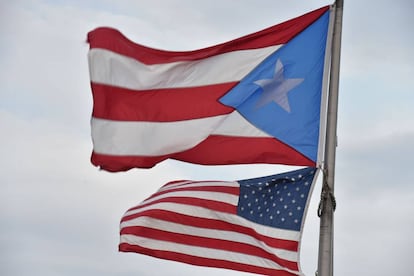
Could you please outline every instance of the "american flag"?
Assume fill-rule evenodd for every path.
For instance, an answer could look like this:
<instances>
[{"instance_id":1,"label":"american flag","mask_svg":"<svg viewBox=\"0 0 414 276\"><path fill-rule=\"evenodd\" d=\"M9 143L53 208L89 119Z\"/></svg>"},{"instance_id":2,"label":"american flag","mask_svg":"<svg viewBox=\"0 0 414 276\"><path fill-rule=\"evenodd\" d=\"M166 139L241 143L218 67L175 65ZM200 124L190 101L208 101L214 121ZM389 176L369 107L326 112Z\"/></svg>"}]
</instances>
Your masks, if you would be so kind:
<instances>
[{"instance_id":1,"label":"american flag","mask_svg":"<svg viewBox=\"0 0 414 276\"><path fill-rule=\"evenodd\" d=\"M228 181L176 181L168 183L162 187L154 194L137 206L130 209L123 216L120 227L120 251L140 253L159 258L203 266L224 268L266 275L302 275L299 263L299 247L306 210L317 172L317 168L306 168L298 170L270 176L232 182Z\"/></svg>"}]
</instances>

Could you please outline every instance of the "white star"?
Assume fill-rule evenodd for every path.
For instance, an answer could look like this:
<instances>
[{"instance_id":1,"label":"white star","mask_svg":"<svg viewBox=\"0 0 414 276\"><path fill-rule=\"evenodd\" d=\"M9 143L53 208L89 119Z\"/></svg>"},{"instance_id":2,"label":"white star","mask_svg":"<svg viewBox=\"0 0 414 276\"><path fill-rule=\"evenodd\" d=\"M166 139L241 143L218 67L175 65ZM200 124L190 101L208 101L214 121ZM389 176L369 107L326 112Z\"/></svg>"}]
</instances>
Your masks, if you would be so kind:
<instances>
[{"instance_id":1,"label":"white star","mask_svg":"<svg viewBox=\"0 0 414 276\"><path fill-rule=\"evenodd\" d=\"M284 74L284 68L282 63L279 58L276 63L274 75L272 79L263 79L255 81L254 83L262 87L263 93L257 102L255 107L260 107L267 104L272 101L276 103L286 111L289 113L291 111L288 98L287 93L302 82L305 79L297 79L299 78L291 79L285 79Z\"/></svg>"}]
</instances>

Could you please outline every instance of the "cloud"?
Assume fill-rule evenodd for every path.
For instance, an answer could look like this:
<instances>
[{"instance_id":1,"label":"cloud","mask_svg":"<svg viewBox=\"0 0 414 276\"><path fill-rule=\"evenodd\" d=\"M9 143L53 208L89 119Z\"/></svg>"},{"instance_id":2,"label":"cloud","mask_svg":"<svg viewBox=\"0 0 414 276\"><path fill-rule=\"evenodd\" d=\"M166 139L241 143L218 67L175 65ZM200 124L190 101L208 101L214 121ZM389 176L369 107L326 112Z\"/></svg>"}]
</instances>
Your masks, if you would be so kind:
<instances>
[{"instance_id":1,"label":"cloud","mask_svg":"<svg viewBox=\"0 0 414 276\"><path fill-rule=\"evenodd\" d=\"M401 189L397 183L389 183L389 189L377 188L377 179L381 181L380 177L371 177L370 182L361 182L356 176L352 182L342 182L343 187L338 186L337 195L343 195L338 199L340 206L337 211L335 221L337 230L335 236L336 245L335 250L336 270L341 275L404 275L411 270L409 258L412 247L414 243L410 236L410 230L414 222L413 216L414 208L411 203L414 198L413 188ZM343 196L349 188L348 186L354 186L352 195ZM369 193L363 190L370 189Z\"/></svg>"},{"instance_id":2,"label":"cloud","mask_svg":"<svg viewBox=\"0 0 414 276\"><path fill-rule=\"evenodd\" d=\"M89 123L92 105L86 57L88 46L85 42L87 32L101 25L117 27L134 41L159 48L181 50L204 47L259 30L330 2L322 1L303 3L299 7L296 2L263 1L261 6L251 1L162 1L105 1L15 1L1 6L0 67L0 123L2 130L0 169L2 191L0 195L1 244L0 275L186 275L239 275L244 273L191 266L138 255L117 252L119 218L127 209L137 204L166 182L176 179L215 179L232 180L273 174L291 167L266 165L215 166L199 166L173 161L164 162L150 170L137 170L114 174L98 171L89 161L92 146ZM339 118L336 181L335 189L338 205L335 215L335 275L403 275L410 271L410 252L414 244L409 231L414 227L414 189L410 182L414 135L412 120L413 62L411 27L413 20L410 14L413 4L408 0L400 0L389 5L386 1L357 3L346 1L345 5ZM321 179L314 192L305 227L301 260L306 275L313 275L316 269L319 231L319 221L316 215Z\"/></svg>"},{"instance_id":3,"label":"cloud","mask_svg":"<svg viewBox=\"0 0 414 276\"><path fill-rule=\"evenodd\" d=\"M413 63L414 57L414 53L410 50L414 40L413 36L408 35L411 31L411 27L414 23L414 19L411 15L414 5L410 0L401 0L390 5L389 2L381 0L370 3L365 3L355 6L351 3L345 2L343 22L342 53L342 78L350 78L351 82L357 79L372 79L379 81L388 82L383 79L393 79L396 85L401 81L407 84L407 81L413 85L410 77L414 71Z\"/></svg>"},{"instance_id":4,"label":"cloud","mask_svg":"<svg viewBox=\"0 0 414 276\"><path fill-rule=\"evenodd\" d=\"M31 275L80 275L76 271L88 276L88 271L99 272L102 266L100 259L104 259L107 269L112 270L108 275L115 275L118 270L116 262L111 258L119 259L117 251L119 221L123 213L149 195L173 176L180 179L187 178L181 170L165 164L153 170L153 174L145 170L132 172L128 174L111 174L99 171L88 162L92 144L78 133L73 132L72 128L63 126L44 120L34 119L29 122L4 111L0 113L0 124L7 130L8 139L4 141L2 154L9 158L1 158L0 165L3 190L0 196L2 204L0 215L4 224L0 232L4 264L1 269L8 275L28 274L30 269ZM23 258L27 266L20 266Z\"/></svg>"}]
</instances>

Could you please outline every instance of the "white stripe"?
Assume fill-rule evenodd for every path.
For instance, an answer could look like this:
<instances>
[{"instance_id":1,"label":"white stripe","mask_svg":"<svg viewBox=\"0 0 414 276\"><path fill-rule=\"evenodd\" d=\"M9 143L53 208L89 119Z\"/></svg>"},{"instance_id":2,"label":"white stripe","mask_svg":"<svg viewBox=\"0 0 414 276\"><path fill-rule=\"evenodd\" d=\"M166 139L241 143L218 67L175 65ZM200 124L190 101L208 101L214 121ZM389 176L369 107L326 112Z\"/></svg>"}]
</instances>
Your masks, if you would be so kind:
<instances>
[{"instance_id":1,"label":"white stripe","mask_svg":"<svg viewBox=\"0 0 414 276\"><path fill-rule=\"evenodd\" d=\"M192 148L212 134L220 135L244 137L272 137L248 123L236 110L230 115L223 115L204 118L172 122L146 122L124 121L115 121L95 118L93 117L91 121L92 137L94 145L94 150L96 153L112 155L127 155L156 156L180 152Z\"/></svg>"},{"instance_id":2,"label":"white stripe","mask_svg":"<svg viewBox=\"0 0 414 276\"><path fill-rule=\"evenodd\" d=\"M121 235L121 239L120 242L135 245L135 244L148 249L182 253L189 255L205 258L220 260L223 260L250 265L274 269L286 270L292 273L300 274L296 271L289 270L283 267L272 261L263 258L236 252L229 252L228 250L224 250L214 249L203 247L186 245L165 241L157 240L130 235Z\"/></svg>"},{"instance_id":3,"label":"white stripe","mask_svg":"<svg viewBox=\"0 0 414 276\"><path fill-rule=\"evenodd\" d=\"M138 90L200 86L209 85L213 83L223 83L239 81L268 56L283 45L276 45L258 49L234 51L199 60L191 61L183 61L163 64L147 65L136 60L104 49L90 49L88 56L89 60L90 78L92 82ZM220 68L220 70L212 70L212 68Z\"/></svg>"},{"instance_id":4,"label":"white stripe","mask_svg":"<svg viewBox=\"0 0 414 276\"><path fill-rule=\"evenodd\" d=\"M300 237L300 232L297 231L280 229L252 222L245 219L237 215L215 211L206 208L176 203L163 202L128 211L124 214L124 217L142 212L147 210L156 209L168 211L172 210L176 213L208 219L214 219L219 220L237 225L254 229L258 233L265 236L272 238L277 238L287 240L295 241L299 241Z\"/></svg>"},{"instance_id":5,"label":"white stripe","mask_svg":"<svg viewBox=\"0 0 414 276\"><path fill-rule=\"evenodd\" d=\"M176 189L178 188L197 187L206 187L210 186L215 187L219 186L226 187L239 187L238 183L234 181L198 181L200 182L194 181L182 181L184 182L179 182L162 187L158 190L158 192Z\"/></svg>"},{"instance_id":6,"label":"white stripe","mask_svg":"<svg viewBox=\"0 0 414 276\"><path fill-rule=\"evenodd\" d=\"M234 206L237 206L238 200L238 196L226 193L209 191L173 191L175 192L171 192L153 197L142 202L140 205L147 204L154 201L165 198L172 197L185 197L202 199L225 202Z\"/></svg>"},{"instance_id":7,"label":"white stripe","mask_svg":"<svg viewBox=\"0 0 414 276\"><path fill-rule=\"evenodd\" d=\"M128 221L122 222L120 226L122 228L134 226L141 226L159 230L195 236L229 241L251 245L260 248L269 253L286 260L294 262L298 262L298 253L296 252L285 250L277 248L273 248L259 240L256 239L252 236L237 232L212 229L208 229L175 223L161 220L149 217L139 217Z\"/></svg>"},{"instance_id":8,"label":"white stripe","mask_svg":"<svg viewBox=\"0 0 414 276\"><path fill-rule=\"evenodd\" d=\"M171 189L175 189L173 188L177 187L193 183L197 183L197 181L191 180L179 180L174 182L170 182L161 187L157 192ZM204 181L200 182L203 183Z\"/></svg>"},{"instance_id":9,"label":"white stripe","mask_svg":"<svg viewBox=\"0 0 414 276\"><path fill-rule=\"evenodd\" d=\"M245 137L272 137L272 136L259 129L246 120L238 111L234 111L229 114L223 122L211 133L217 135L232 136Z\"/></svg>"},{"instance_id":10,"label":"white stripe","mask_svg":"<svg viewBox=\"0 0 414 276\"><path fill-rule=\"evenodd\" d=\"M92 137L94 144L94 151L98 153L116 155L132 155L155 156L178 152L188 149L193 147L208 137L217 126L224 120L227 115L226 115L183 121L171 122L150 122L116 121L92 118Z\"/></svg>"}]
</instances>

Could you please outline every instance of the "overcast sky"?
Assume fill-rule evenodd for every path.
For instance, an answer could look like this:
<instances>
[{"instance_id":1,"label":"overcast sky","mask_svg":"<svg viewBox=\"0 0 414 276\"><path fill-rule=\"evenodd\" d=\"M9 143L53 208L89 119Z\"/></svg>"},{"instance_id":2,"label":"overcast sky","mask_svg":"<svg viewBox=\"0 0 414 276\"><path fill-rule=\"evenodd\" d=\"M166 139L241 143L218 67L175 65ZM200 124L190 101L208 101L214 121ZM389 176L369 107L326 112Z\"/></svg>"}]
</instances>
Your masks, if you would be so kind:
<instances>
[{"instance_id":1,"label":"overcast sky","mask_svg":"<svg viewBox=\"0 0 414 276\"><path fill-rule=\"evenodd\" d=\"M204 268L117 251L119 236L119 220L127 209L137 204L171 179L207 179L232 180L262 176L290 170L290 167L271 165L227 166L200 166L171 161L166 161L149 170L137 169L122 173L101 172L89 162L92 146L89 126L92 104L87 59L88 45L85 41L87 33L98 26L110 26L118 29L133 41L153 47L169 50L190 50L209 46L257 31L330 3L330 1L228 0L164 0L133 1L97 0L72 1L54 0L0 0L0 251L0 274L15 276L25 275L38 276L72 275L89 276L129 275L150 276L166 275L173 276L194 275L225 276L250 274L212 268ZM338 128L339 145L337 149L335 192L338 204L335 214L335 239L334 274L339 276L358 275L370 276L413 275L412 256L414 245L414 182L410 176L414 163L414 34L414 2L410 0L373 0L357 1L345 0L343 28ZM313 276L317 266L319 222L316 214L321 180L314 191L305 226L301 255L302 268L306 275Z\"/></svg>"}]
</instances>

